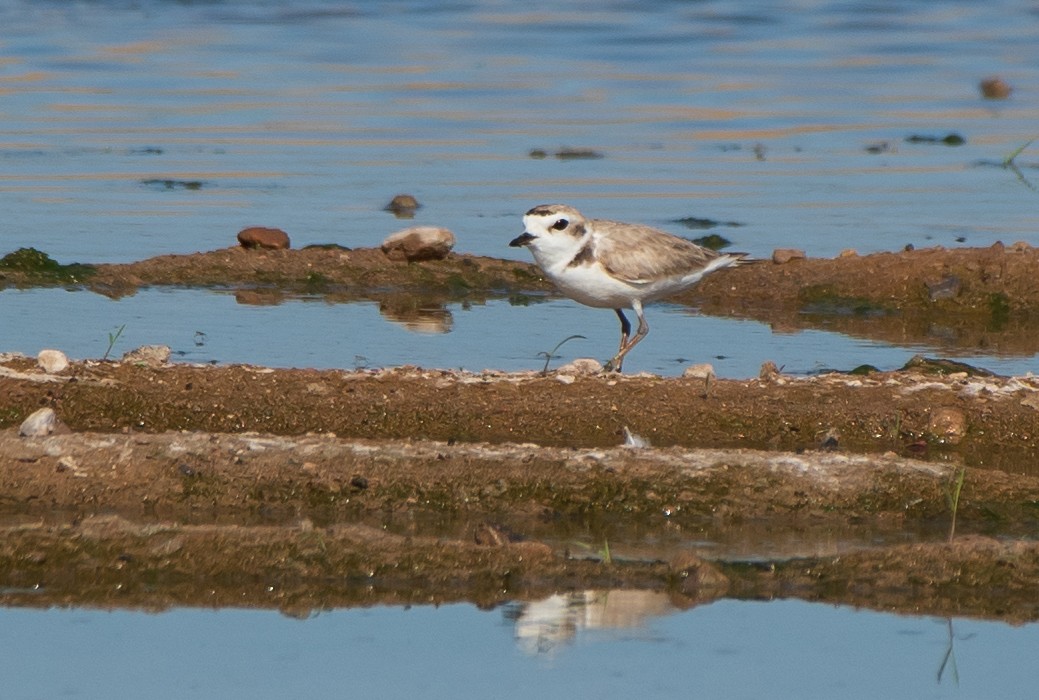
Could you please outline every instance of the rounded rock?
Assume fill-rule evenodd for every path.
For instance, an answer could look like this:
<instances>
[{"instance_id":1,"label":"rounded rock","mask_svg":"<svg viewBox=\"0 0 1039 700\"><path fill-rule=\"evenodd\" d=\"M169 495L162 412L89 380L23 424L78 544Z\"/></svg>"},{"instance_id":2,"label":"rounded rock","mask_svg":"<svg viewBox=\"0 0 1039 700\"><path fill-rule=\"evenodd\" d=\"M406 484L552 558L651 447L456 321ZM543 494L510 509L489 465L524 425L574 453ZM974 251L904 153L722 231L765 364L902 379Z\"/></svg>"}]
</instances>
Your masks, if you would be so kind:
<instances>
[{"instance_id":1,"label":"rounded rock","mask_svg":"<svg viewBox=\"0 0 1039 700\"><path fill-rule=\"evenodd\" d=\"M932 412L928 424L928 433L940 442L953 445L959 444L967 433L967 418L963 410L955 407L941 407Z\"/></svg>"},{"instance_id":2,"label":"rounded rock","mask_svg":"<svg viewBox=\"0 0 1039 700\"><path fill-rule=\"evenodd\" d=\"M778 249L775 249L772 254L772 260L774 264L785 264L797 260L804 260L806 257L805 251L799 249L785 248Z\"/></svg>"},{"instance_id":3,"label":"rounded rock","mask_svg":"<svg viewBox=\"0 0 1039 700\"><path fill-rule=\"evenodd\" d=\"M51 349L44 349L39 352L37 356L37 363L46 373L51 374L60 373L69 367L69 361L66 355L62 351Z\"/></svg>"},{"instance_id":4,"label":"rounded rock","mask_svg":"<svg viewBox=\"0 0 1039 700\"><path fill-rule=\"evenodd\" d=\"M415 197L409 194L397 194L383 209L389 211L399 218L412 218L416 210L421 206Z\"/></svg>"},{"instance_id":5,"label":"rounded rock","mask_svg":"<svg viewBox=\"0 0 1039 700\"><path fill-rule=\"evenodd\" d=\"M153 367L159 367L168 363L171 355L171 350L168 346L162 345L145 345L125 353L122 358L122 362L129 362L138 363Z\"/></svg>"},{"instance_id":6,"label":"rounded rock","mask_svg":"<svg viewBox=\"0 0 1039 700\"><path fill-rule=\"evenodd\" d=\"M258 227L249 227L240 231L237 236L239 243L243 248L252 249L257 248L277 250L290 248L290 239L286 232L278 228Z\"/></svg>"},{"instance_id":7,"label":"rounded rock","mask_svg":"<svg viewBox=\"0 0 1039 700\"><path fill-rule=\"evenodd\" d=\"M1013 90L1012 87L1004 80L997 76L991 76L980 81L979 88L984 98L997 100L1008 99Z\"/></svg>"},{"instance_id":8,"label":"rounded rock","mask_svg":"<svg viewBox=\"0 0 1039 700\"><path fill-rule=\"evenodd\" d=\"M713 366L709 363L702 363L691 365L684 370L682 377L687 378L700 379L706 381L713 380L716 376Z\"/></svg>"},{"instance_id":9,"label":"rounded rock","mask_svg":"<svg viewBox=\"0 0 1039 700\"><path fill-rule=\"evenodd\" d=\"M19 429L19 435L23 437L43 437L49 435L54 432L58 424L56 413L52 408L46 407L38 410L28 416L22 423Z\"/></svg>"},{"instance_id":10,"label":"rounded rock","mask_svg":"<svg viewBox=\"0 0 1039 700\"><path fill-rule=\"evenodd\" d=\"M390 235L383 241L381 248L385 255L392 260L405 260L409 262L428 260L439 260L445 258L453 247L456 239L453 233L445 228L426 226L403 229Z\"/></svg>"},{"instance_id":11,"label":"rounded rock","mask_svg":"<svg viewBox=\"0 0 1039 700\"><path fill-rule=\"evenodd\" d=\"M564 375L595 375L603 372L603 364L596 359L592 358L577 358L560 367L556 370L557 374Z\"/></svg>"}]
</instances>

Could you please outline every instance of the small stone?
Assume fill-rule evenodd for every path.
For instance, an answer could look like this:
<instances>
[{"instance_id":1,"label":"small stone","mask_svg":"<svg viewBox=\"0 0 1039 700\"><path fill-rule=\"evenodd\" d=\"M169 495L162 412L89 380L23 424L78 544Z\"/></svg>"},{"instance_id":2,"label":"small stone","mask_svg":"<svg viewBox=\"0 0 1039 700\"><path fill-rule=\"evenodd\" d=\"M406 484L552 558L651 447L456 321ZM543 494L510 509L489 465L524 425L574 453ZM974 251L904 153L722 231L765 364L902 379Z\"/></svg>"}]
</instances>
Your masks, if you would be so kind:
<instances>
[{"instance_id":1,"label":"small stone","mask_svg":"<svg viewBox=\"0 0 1039 700\"><path fill-rule=\"evenodd\" d=\"M482 546L500 547L507 546L517 539L516 535L508 528L497 524L484 522L476 526L474 530L474 541L477 545Z\"/></svg>"},{"instance_id":2,"label":"small stone","mask_svg":"<svg viewBox=\"0 0 1039 700\"><path fill-rule=\"evenodd\" d=\"M839 449L840 433L836 427L831 427L824 431L820 432L817 436L819 443L819 449L826 451L835 451Z\"/></svg>"},{"instance_id":3,"label":"small stone","mask_svg":"<svg viewBox=\"0 0 1039 700\"><path fill-rule=\"evenodd\" d=\"M672 559L669 565L672 575L678 579L678 589L685 595L695 597L713 597L722 593L728 589L730 582L729 578L714 565L689 552L681 552Z\"/></svg>"},{"instance_id":4,"label":"small stone","mask_svg":"<svg viewBox=\"0 0 1039 700\"><path fill-rule=\"evenodd\" d=\"M240 231L237 237L241 246L248 249L258 248L269 249L290 249L290 239L286 232L278 228L256 227L249 227Z\"/></svg>"},{"instance_id":5,"label":"small stone","mask_svg":"<svg viewBox=\"0 0 1039 700\"><path fill-rule=\"evenodd\" d=\"M409 194L397 194L383 209L391 212L398 218L413 218L415 211L422 206L415 197Z\"/></svg>"},{"instance_id":6,"label":"small stone","mask_svg":"<svg viewBox=\"0 0 1039 700\"><path fill-rule=\"evenodd\" d=\"M603 372L603 364L596 359L592 358L578 358L560 367L556 370L559 375L595 375Z\"/></svg>"},{"instance_id":7,"label":"small stone","mask_svg":"<svg viewBox=\"0 0 1039 700\"><path fill-rule=\"evenodd\" d=\"M125 362L141 363L149 366L156 367L162 366L168 363L171 355L171 351L169 347L164 345L145 345L125 353L121 360Z\"/></svg>"},{"instance_id":8,"label":"small stone","mask_svg":"<svg viewBox=\"0 0 1039 700\"><path fill-rule=\"evenodd\" d=\"M709 363L692 364L684 370L682 377L687 378L700 379L706 381L714 379L716 375L712 365Z\"/></svg>"},{"instance_id":9,"label":"small stone","mask_svg":"<svg viewBox=\"0 0 1039 700\"><path fill-rule=\"evenodd\" d=\"M786 264L793 261L806 259L806 255L804 251L799 249L785 248L774 249L772 256L772 260L774 264Z\"/></svg>"},{"instance_id":10,"label":"small stone","mask_svg":"<svg viewBox=\"0 0 1039 700\"><path fill-rule=\"evenodd\" d=\"M427 260L439 260L445 258L455 244L455 235L446 228L424 226L404 229L388 236L383 242L381 247L383 252L392 260L413 262Z\"/></svg>"},{"instance_id":11,"label":"small stone","mask_svg":"<svg viewBox=\"0 0 1039 700\"><path fill-rule=\"evenodd\" d=\"M774 361L768 360L763 362L759 371L759 379L763 381L770 382L775 381L780 375L780 370L777 366Z\"/></svg>"},{"instance_id":12,"label":"small stone","mask_svg":"<svg viewBox=\"0 0 1039 700\"><path fill-rule=\"evenodd\" d=\"M1039 394L1035 393L1030 394L1020 401L1020 405L1031 408L1035 410L1039 410Z\"/></svg>"},{"instance_id":13,"label":"small stone","mask_svg":"<svg viewBox=\"0 0 1039 700\"><path fill-rule=\"evenodd\" d=\"M953 299L959 296L962 290L962 284L959 278L954 275L948 275L938 282L932 284L926 283L929 293L929 297L931 301L935 301L945 299Z\"/></svg>"},{"instance_id":14,"label":"small stone","mask_svg":"<svg viewBox=\"0 0 1039 700\"><path fill-rule=\"evenodd\" d=\"M649 441L645 438L632 432L627 426L622 426L622 432L624 439L622 446L627 448L638 449L647 448L651 446Z\"/></svg>"},{"instance_id":15,"label":"small stone","mask_svg":"<svg viewBox=\"0 0 1039 700\"><path fill-rule=\"evenodd\" d=\"M56 430L60 423L57 418L55 411L52 408L46 407L38 410L28 416L22 423L19 429L19 435L23 437L42 437L52 434Z\"/></svg>"},{"instance_id":16,"label":"small stone","mask_svg":"<svg viewBox=\"0 0 1039 700\"><path fill-rule=\"evenodd\" d=\"M958 444L967 433L967 421L965 413L960 408L950 407L942 407L932 412L928 425L928 433L941 442L953 445Z\"/></svg>"},{"instance_id":17,"label":"small stone","mask_svg":"<svg viewBox=\"0 0 1039 700\"><path fill-rule=\"evenodd\" d=\"M1013 90L1011 86L1001 78L997 76L991 76L980 81L979 88L984 98L1000 100L1008 98Z\"/></svg>"},{"instance_id":18,"label":"small stone","mask_svg":"<svg viewBox=\"0 0 1039 700\"><path fill-rule=\"evenodd\" d=\"M65 370L70 365L67 357L62 351L51 349L45 349L40 351L37 357L37 363L46 373L51 374L59 373Z\"/></svg>"},{"instance_id":19,"label":"small stone","mask_svg":"<svg viewBox=\"0 0 1039 700\"><path fill-rule=\"evenodd\" d=\"M858 252L854 249L844 249L839 253L838 258L847 258L858 257Z\"/></svg>"},{"instance_id":20,"label":"small stone","mask_svg":"<svg viewBox=\"0 0 1039 700\"><path fill-rule=\"evenodd\" d=\"M80 476L84 475L77 461L70 455L64 455L57 461L56 470L58 473L71 472L75 476Z\"/></svg>"},{"instance_id":21,"label":"small stone","mask_svg":"<svg viewBox=\"0 0 1039 700\"><path fill-rule=\"evenodd\" d=\"M555 157L562 160L590 160L601 159L605 157L603 153L590 148L581 148L563 147L555 152Z\"/></svg>"}]
</instances>

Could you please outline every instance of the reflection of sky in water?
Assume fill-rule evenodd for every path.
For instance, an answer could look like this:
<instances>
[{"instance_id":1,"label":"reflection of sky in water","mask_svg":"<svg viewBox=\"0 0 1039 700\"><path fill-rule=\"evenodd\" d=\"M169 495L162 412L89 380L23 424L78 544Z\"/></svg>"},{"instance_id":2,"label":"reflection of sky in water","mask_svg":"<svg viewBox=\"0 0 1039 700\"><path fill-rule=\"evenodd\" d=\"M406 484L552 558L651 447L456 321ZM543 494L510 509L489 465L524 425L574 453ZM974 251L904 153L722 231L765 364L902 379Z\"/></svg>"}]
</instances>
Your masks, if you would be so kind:
<instances>
[{"instance_id":1,"label":"reflection of sky in water","mask_svg":"<svg viewBox=\"0 0 1039 700\"><path fill-rule=\"evenodd\" d=\"M550 366L554 368L577 357L609 358L619 341L619 325L612 311L584 307L565 299L515 307L501 300L467 306L451 304L421 318L374 303L330 304L318 299L285 301L270 306L237 304L233 294L191 290L146 290L116 301L87 292L42 289L0 291L0 350L34 355L45 347L60 349L76 359L100 358L108 348L109 334L126 325L113 350L112 357L144 344L169 344L177 361L258 364L279 367L341 368L384 367L411 364L430 368L499 369L514 371L543 368L545 354L570 335L583 335L562 344ZM720 377L757 377L762 361L771 360L790 374L806 374L828 369L849 370L864 363L888 370L903 366L915 351L823 331L775 333L761 323L691 315L682 307L660 304L647 307L651 332L624 364L627 372L645 371L676 376L691 364L710 362ZM1023 374L1035 367L1034 357L998 358L980 356L960 358L1004 374ZM923 353L935 348L916 348Z\"/></svg>"},{"instance_id":2,"label":"reflection of sky in water","mask_svg":"<svg viewBox=\"0 0 1039 700\"><path fill-rule=\"evenodd\" d=\"M621 615L621 625L610 627L607 619L573 625L573 634L550 654L528 655L514 618L531 610L530 604L484 612L467 605L336 610L301 621L268 611L180 609L160 614L79 610L0 609L0 643L3 647L5 698L53 697L248 698L322 697L437 698L476 697L514 698L645 697L878 698L1024 697L1034 685L1033 651L1039 644L1039 626L954 619L950 628L945 619L899 616L796 601L750 602L722 601L680 612L660 606ZM937 677L951 641L957 681L950 665Z\"/></svg>"},{"instance_id":3,"label":"reflection of sky in water","mask_svg":"<svg viewBox=\"0 0 1039 700\"><path fill-rule=\"evenodd\" d=\"M542 3L520 7L494 3L363 3L355 7L329 1L168 3L150 0L139 3L8 2L0 6L4 35L0 80L4 109L0 145L0 208L5 212L4 247L35 245L62 261L134 260L164 252L191 252L229 245L239 227L256 224L284 227L298 245L333 241L352 246L375 244L400 224L380 208L399 190L415 194L424 204L415 221L454 229L462 251L518 257L504 245L519 230L519 215L535 203L564 200L592 215L662 225L689 215L745 224L723 232L741 249L763 256L776 247L800 246L817 255L928 245L1039 239L1034 193L996 163L1035 134L1039 104L1027 86L1039 84L1039 42L1034 41L1036 16L1026 3L739 3ZM999 72L1020 89L1006 102L979 99L977 81ZM566 146L594 148L607 157L590 161L529 158L531 148L553 150ZM943 136L962 133L968 144L956 148L905 143L910 134ZM140 185L149 178L199 180L202 189L165 191ZM1020 156L1023 175L1039 180L1034 149ZM865 150L886 143L878 155Z\"/></svg>"}]
</instances>

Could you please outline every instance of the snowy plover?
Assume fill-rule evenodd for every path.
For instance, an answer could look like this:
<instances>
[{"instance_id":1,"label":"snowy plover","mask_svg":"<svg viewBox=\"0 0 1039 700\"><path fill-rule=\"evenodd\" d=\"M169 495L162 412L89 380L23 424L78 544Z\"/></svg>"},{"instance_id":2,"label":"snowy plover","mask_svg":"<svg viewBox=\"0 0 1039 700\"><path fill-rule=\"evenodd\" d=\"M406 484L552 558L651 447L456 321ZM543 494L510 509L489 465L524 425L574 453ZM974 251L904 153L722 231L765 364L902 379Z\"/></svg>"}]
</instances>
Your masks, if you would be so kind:
<instances>
[{"instance_id":1,"label":"snowy plover","mask_svg":"<svg viewBox=\"0 0 1039 700\"><path fill-rule=\"evenodd\" d=\"M535 260L546 275L566 296L588 306L614 309L621 323L621 340L618 352L605 366L606 370L620 371L624 357L647 335L649 328L644 316L643 304L675 294L692 286L708 273L738 263L747 256L743 253L718 253L687 240L647 226L586 218L574 208L562 204L538 205L529 210L523 218L525 231L509 243L511 247L529 247ZM638 327L634 336L630 336L631 326L623 311L624 307L633 309L638 318Z\"/></svg>"}]
</instances>

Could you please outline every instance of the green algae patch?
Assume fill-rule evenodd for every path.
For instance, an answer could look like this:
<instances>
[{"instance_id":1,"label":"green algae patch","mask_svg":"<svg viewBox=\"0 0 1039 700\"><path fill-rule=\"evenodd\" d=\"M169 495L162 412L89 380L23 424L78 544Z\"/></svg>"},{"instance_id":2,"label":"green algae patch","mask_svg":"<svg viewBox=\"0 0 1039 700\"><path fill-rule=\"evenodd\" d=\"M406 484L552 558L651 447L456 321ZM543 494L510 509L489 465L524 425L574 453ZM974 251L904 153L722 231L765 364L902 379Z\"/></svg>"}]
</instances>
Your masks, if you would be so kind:
<instances>
[{"instance_id":1,"label":"green algae patch","mask_svg":"<svg viewBox=\"0 0 1039 700\"><path fill-rule=\"evenodd\" d=\"M876 300L865 297L853 296L841 293L833 285L814 285L801 290L798 297L802 313L810 315L851 315L863 317L885 316L895 312Z\"/></svg>"},{"instance_id":2,"label":"green algae patch","mask_svg":"<svg viewBox=\"0 0 1039 700\"><path fill-rule=\"evenodd\" d=\"M34 248L21 248L0 258L0 280L4 279L8 273L21 273L27 283L50 283L54 282L69 283L78 283L94 275L97 270L92 266L75 263L66 265L62 265L45 253Z\"/></svg>"}]
</instances>

